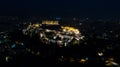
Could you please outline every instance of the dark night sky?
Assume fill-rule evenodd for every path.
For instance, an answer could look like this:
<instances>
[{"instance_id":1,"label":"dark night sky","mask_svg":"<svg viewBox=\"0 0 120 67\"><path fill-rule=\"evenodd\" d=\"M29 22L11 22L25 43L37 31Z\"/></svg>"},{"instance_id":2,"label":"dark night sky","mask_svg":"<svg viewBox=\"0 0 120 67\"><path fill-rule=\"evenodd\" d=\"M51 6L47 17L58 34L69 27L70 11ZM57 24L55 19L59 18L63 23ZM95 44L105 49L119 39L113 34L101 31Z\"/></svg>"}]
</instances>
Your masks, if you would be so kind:
<instances>
[{"instance_id":1,"label":"dark night sky","mask_svg":"<svg viewBox=\"0 0 120 67\"><path fill-rule=\"evenodd\" d=\"M46 15L51 16L77 16L94 17L119 17L120 15L120 0L75 0L77 1L73 0L0 0L0 14L3 15L43 15L48 16Z\"/></svg>"}]
</instances>

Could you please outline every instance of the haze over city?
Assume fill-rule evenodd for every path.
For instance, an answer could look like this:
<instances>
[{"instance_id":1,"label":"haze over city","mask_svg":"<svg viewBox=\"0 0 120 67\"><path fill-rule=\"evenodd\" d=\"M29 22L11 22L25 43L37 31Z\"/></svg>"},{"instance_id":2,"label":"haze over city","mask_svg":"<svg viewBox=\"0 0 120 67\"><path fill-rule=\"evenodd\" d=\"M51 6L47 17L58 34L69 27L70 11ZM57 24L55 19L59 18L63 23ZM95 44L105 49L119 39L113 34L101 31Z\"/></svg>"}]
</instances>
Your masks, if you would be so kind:
<instances>
[{"instance_id":1,"label":"haze over city","mask_svg":"<svg viewBox=\"0 0 120 67\"><path fill-rule=\"evenodd\" d=\"M30 16L30 15L47 16L65 16L69 17L70 16L81 17L98 18L119 18L120 13L119 13L120 11L119 6L120 8L119 0L113 0L115 1L111 0L51 0L53 1L49 0L18 0L20 1L12 0L1 0L0 3L0 14L3 15L25 15Z\"/></svg>"}]
</instances>

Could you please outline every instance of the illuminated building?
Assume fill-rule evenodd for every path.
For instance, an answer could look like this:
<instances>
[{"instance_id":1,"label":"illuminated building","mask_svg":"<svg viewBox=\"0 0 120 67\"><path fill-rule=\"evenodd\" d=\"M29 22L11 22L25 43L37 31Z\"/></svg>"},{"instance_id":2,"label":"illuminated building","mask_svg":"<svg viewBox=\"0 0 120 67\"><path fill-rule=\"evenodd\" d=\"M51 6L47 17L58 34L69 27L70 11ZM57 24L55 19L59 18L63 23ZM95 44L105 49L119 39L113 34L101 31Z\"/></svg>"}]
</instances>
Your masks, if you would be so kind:
<instances>
[{"instance_id":1,"label":"illuminated building","mask_svg":"<svg viewBox=\"0 0 120 67\"><path fill-rule=\"evenodd\" d=\"M46 20L41 22L43 23L41 24L52 25L59 25L59 21L50 21Z\"/></svg>"},{"instance_id":2,"label":"illuminated building","mask_svg":"<svg viewBox=\"0 0 120 67\"><path fill-rule=\"evenodd\" d=\"M23 29L23 32L24 34L32 36L36 34L39 34L40 40L45 43L48 44L50 44L55 43L61 47L64 46L68 46L69 43L70 45L70 43L74 45L75 44L79 44L80 40L84 39L84 36L82 36L79 30L73 27L66 26L62 26L57 22L59 21L42 21L42 24L36 24L30 25L26 28L28 29ZM74 43L71 43L72 42Z\"/></svg>"}]
</instances>

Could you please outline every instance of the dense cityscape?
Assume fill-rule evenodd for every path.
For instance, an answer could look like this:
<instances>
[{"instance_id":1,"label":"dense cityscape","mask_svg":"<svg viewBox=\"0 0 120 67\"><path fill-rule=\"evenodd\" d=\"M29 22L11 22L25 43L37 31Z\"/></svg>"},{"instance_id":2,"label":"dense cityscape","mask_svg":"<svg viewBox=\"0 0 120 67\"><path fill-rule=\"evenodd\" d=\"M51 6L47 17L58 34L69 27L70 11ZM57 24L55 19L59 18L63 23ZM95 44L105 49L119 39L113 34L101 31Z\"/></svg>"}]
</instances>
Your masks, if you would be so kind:
<instances>
[{"instance_id":1,"label":"dense cityscape","mask_svg":"<svg viewBox=\"0 0 120 67\"><path fill-rule=\"evenodd\" d=\"M73 65L86 66L91 65L89 66L106 67L120 67L120 54L119 56L120 48L120 20L118 19L106 19L108 20L102 19L98 19L82 18L72 17L68 18L64 17L50 17L30 16L23 16L25 17L17 16L0 16L0 66L16 66L14 67L36 66L40 67L42 65L46 66L47 65Z\"/></svg>"}]
</instances>

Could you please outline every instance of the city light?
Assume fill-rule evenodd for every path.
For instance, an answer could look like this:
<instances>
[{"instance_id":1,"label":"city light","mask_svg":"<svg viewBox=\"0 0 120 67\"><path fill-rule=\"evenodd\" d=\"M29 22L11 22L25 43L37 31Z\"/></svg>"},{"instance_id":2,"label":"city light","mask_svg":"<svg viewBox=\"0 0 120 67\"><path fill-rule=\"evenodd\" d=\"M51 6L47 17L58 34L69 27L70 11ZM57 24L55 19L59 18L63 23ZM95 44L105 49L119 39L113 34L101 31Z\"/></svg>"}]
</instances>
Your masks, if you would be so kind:
<instances>
[{"instance_id":1,"label":"city light","mask_svg":"<svg viewBox=\"0 0 120 67\"><path fill-rule=\"evenodd\" d=\"M39 24L35 24L35 27L39 27L40 25Z\"/></svg>"},{"instance_id":2,"label":"city light","mask_svg":"<svg viewBox=\"0 0 120 67\"><path fill-rule=\"evenodd\" d=\"M83 59L82 58L79 62L83 64L86 64L84 63L88 60Z\"/></svg>"},{"instance_id":3,"label":"city light","mask_svg":"<svg viewBox=\"0 0 120 67\"><path fill-rule=\"evenodd\" d=\"M115 63L114 58L110 57L112 58L108 58L105 62L106 64L104 65L109 66L113 66L120 67L120 66L116 61Z\"/></svg>"},{"instance_id":4,"label":"city light","mask_svg":"<svg viewBox=\"0 0 120 67\"><path fill-rule=\"evenodd\" d=\"M103 53L102 52L98 52L99 57L100 56L103 56Z\"/></svg>"}]
</instances>

